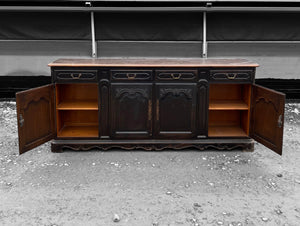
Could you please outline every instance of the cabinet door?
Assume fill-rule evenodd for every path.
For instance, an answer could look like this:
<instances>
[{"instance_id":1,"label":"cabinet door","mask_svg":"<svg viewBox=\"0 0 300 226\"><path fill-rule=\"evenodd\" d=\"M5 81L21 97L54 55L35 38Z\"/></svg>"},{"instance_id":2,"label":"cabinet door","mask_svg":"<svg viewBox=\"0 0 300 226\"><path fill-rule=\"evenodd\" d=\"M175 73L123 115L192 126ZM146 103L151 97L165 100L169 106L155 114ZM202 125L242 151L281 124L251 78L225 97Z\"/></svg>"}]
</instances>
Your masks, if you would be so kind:
<instances>
[{"instance_id":1,"label":"cabinet door","mask_svg":"<svg viewBox=\"0 0 300 226\"><path fill-rule=\"evenodd\" d=\"M111 85L111 133L112 137L119 138L146 138L152 136L152 84L134 83L127 84L121 83L115 83Z\"/></svg>"},{"instance_id":2,"label":"cabinet door","mask_svg":"<svg viewBox=\"0 0 300 226\"><path fill-rule=\"evenodd\" d=\"M251 113L250 132L250 136L275 152L281 155L282 153L283 132L284 114L285 94L256 85L253 85L252 94Z\"/></svg>"},{"instance_id":3,"label":"cabinet door","mask_svg":"<svg viewBox=\"0 0 300 226\"><path fill-rule=\"evenodd\" d=\"M155 87L156 91L155 121L155 133L157 137L164 138L189 138L195 136L196 128L196 99L197 101L196 92L196 84L182 84L177 83L169 84L157 83Z\"/></svg>"},{"instance_id":4,"label":"cabinet door","mask_svg":"<svg viewBox=\"0 0 300 226\"><path fill-rule=\"evenodd\" d=\"M21 154L42 144L54 138L55 134L54 106L54 85L48 85L21 92L16 93L17 114L18 124L19 146L19 153Z\"/></svg>"}]
</instances>

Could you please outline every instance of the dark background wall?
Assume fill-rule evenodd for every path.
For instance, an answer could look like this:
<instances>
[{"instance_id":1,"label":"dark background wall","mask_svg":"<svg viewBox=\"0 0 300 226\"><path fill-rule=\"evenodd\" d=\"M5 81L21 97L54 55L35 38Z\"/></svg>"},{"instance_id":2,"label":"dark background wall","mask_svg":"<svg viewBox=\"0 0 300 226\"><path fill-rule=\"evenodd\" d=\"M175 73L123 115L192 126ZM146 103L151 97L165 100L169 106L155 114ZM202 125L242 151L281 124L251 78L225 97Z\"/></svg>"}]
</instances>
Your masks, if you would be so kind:
<instances>
[{"instance_id":1,"label":"dark background wall","mask_svg":"<svg viewBox=\"0 0 300 226\"><path fill-rule=\"evenodd\" d=\"M20 83L29 84L30 82L24 82L24 77L28 76L28 81L33 77L42 76L50 76L49 63L59 58L92 58L91 19L89 11L73 12L57 12L53 11L41 12L30 11L22 12L11 10L0 10L0 81L6 81L0 85L0 91L9 88L17 90ZM208 58L245 58L261 64L256 73L256 79L274 79L266 83L273 84L283 84L281 80L285 80L287 86L296 83L299 87L300 75L300 12L279 12L240 12L236 11L224 12L207 12L207 30ZM95 35L97 46L98 57L185 57L199 58L202 54L203 22L203 13L199 11L176 11L160 10L156 11L120 10L95 12ZM91 1L96 6L108 6L133 7L137 5L158 6L160 1L147 3L140 1ZM84 5L84 1L54 1L43 1L43 7L46 3L50 6L76 7ZM41 4L42 1L16 1L1 1L0 7L8 5L25 5L31 7ZM212 1L214 5L230 7L235 4L220 0L216 2ZM205 1L191 1L187 4L192 7L205 6ZM187 3L177 3L173 1L166 1L173 6L181 6ZM260 5L266 7L257 3L243 3L244 6ZM290 4L285 6L300 7L300 3ZM39 77L41 80L41 84L51 80ZM280 6L281 3L270 3L269 6Z\"/></svg>"},{"instance_id":2,"label":"dark background wall","mask_svg":"<svg viewBox=\"0 0 300 226\"><path fill-rule=\"evenodd\" d=\"M272 78L299 79L300 63L299 53L300 49L300 13L207 13L207 27L208 57L245 58L258 62L261 66L257 71L257 78ZM26 76L51 74L47 64L58 58L67 57L74 58L78 57L83 58L91 57L90 13L50 12L0 12L0 75L21 75ZM108 12L102 13L95 13L96 38L98 46L98 57L201 57L202 45L202 12Z\"/></svg>"}]
</instances>

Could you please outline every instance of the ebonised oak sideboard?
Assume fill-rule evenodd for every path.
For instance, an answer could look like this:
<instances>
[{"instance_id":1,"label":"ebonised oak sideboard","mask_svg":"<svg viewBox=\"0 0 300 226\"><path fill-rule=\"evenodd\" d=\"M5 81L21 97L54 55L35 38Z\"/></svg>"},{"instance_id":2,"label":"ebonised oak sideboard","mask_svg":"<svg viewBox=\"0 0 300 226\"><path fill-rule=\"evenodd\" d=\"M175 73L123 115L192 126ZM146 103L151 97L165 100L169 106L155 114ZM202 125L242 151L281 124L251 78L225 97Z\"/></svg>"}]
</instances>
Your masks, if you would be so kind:
<instances>
[{"instance_id":1,"label":"ebonised oak sideboard","mask_svg":"<svg viewBox=\"0 0 300 226\"><path fill-rule=\"evenodd\" d=\"M80 150L120 148L130 150L136 149L153 150L193 148L199 150L237 150L254 151L254 139L277 153L282 155L282 145L285 95L280 93L254 84L257 64L243 59L158 59L154 58L144 59L114 59L60 59L49 64L51 68L52 84L16 93L19 142L19 150L21 154L47 141L52 140L51 146L52 152L60 152L65 149Z\"/></svg>"}]
</instances>

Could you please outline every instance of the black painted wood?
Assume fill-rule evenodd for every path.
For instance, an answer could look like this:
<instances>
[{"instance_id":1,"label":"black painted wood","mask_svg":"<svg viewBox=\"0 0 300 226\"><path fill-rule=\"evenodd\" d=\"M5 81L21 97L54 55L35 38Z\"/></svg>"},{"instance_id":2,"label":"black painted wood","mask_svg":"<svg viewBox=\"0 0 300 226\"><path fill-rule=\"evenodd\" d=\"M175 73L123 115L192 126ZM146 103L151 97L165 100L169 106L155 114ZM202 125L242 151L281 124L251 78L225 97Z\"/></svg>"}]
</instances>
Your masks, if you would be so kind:
<instances>
[{"instance_id":1,"label":"black painted wood","mask_svg":"<svg viewBox=\"0 0 300 226\"><path fill-rule=\"evenodd\" d=\"M199 138L203 138L208 136L208 115L209 95L209 86L208 81L204 79L200 79L198 82L197 87L198 94L197 113L198 130L197 137Z\"/></svg>"},{"instance_id":2,"label":"black painted wood","mask_svg":"<svg viewBox=\"0 0 300 226\"><path fill-rule=\"evenodd\" d=\"M111 131L111 136L114 138L148 138L152 136L152 83L111 83L110 108L110 113L111 119L110 123Z\"/></svg>"},{"instance_id":3,"label":"black painted wood","mask_svg":"<svg viewBox=\"0 0 300 226\"><path fill-rule=\"evenodd\" d=\"M196 136L196 113L197 99L196 90L197 86L196 83L156 83L155 88L155 136L161 138L190 138Z\"/></svg>"},{"instance_id":4,"label":"black painted wood","mask_svg":"<svg viewBox=\"0 0 300 226\"><path fill-rule=\"evenodd\" d=\"M52 152L61 152L65 150L80 151L103 150L119 149L128 150L141 150L150 151L152 150L159 151L171 149L179 150L186 149L204 151L204 150L225 151L237 150L250 151L254 151L254 143L253 139L244 138L246 139L194 139L184 140L180 139L172 140L157 140L153 139L141 140L84 140L86 141L78 140L68 140L64 141L60 140L54 140L51 144L51 148Z\"/></svg>"},{"instance_id":5,"label":"black painted wood","mask_svg":"<svg viewBox=\"0 0 300 226\"><path fill-rule=\"evenodd\" d=\"M16 92L21 91L51 83L51 76L44 76L0 76L0 98L14 98ZM286 94L286 99L300 99L300 79L255 79L255 83ZM203 70L203 75L204 77L206 72ZM202 76L201 72L199 76Z\"/></svg>"}]
</instances>

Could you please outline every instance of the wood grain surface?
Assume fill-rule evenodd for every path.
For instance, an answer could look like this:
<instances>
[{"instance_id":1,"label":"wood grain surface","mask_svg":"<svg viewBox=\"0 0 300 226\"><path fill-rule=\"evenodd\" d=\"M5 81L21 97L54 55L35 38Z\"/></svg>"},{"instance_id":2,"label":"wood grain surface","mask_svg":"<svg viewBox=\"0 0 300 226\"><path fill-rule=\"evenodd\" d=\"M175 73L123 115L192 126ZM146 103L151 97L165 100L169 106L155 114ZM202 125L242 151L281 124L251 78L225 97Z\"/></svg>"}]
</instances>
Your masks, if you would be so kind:
<instances>
[{"instance_id":1,"label":"wood grain surface","mask_svg":"<svg viewBox=\"0 0 300 226\"><path fill-rule=\"evenodd\" d=\"M244 59L218 59L188 58L128 58L101 58L97 59L59 59L47 65L53 67L63 66L82 67L144 67L258 67L258 64Z\"/></svg>"}]
</instances>

